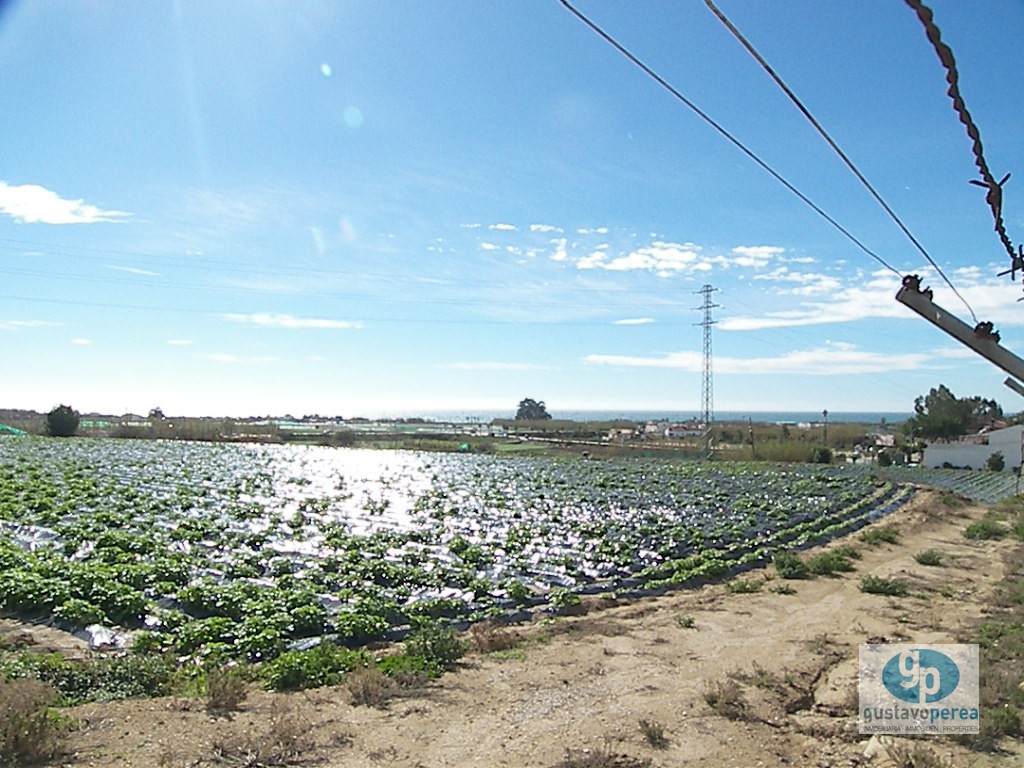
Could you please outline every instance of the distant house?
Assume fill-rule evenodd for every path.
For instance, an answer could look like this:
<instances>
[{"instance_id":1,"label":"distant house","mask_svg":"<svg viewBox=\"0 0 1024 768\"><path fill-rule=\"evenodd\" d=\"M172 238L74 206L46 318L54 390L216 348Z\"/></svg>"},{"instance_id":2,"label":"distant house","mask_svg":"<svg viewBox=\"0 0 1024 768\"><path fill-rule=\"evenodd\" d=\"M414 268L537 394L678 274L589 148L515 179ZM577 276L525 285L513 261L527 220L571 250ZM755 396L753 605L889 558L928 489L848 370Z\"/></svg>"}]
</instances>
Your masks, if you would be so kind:
<instances>
[{"instance_id":1,"label":"distant house","mask_svg":"<svg viewBox=\"0 0 1024 768\"><path fill-rule=\"evenodd\" d=\"M1024 424L964 437L961 441L929 443L925 449L922 463L927 467L940 468L944 466L963 467L977 470L986 468L990 456L998 451L1004 459L1004 471L1011 472L1019 471L1024 453Z\"/></svg>"},{"instance_id":2,"label":"distant house","mask_svg":"<svg viewBox=\"0 0 1024 768\"><path fill-rule=\"evenodd\" d=\"M610 429L605 438L606 441L614 443L624 443L633 440L636 434L635 429L623 428Z\"/></svg>"},{"instance_id":3,"label":"distant house","mask_svg":"<svg viewBox=\"0 0 1024 768\"><path fill-rule=\"evenodd\" d=\"M669 425L665 431L665 437L671 439L676 439L700 436L704 434L704 430L701 424L693 422L688 422L684 423L677 423Z\"/></svg>"}]
</instances>

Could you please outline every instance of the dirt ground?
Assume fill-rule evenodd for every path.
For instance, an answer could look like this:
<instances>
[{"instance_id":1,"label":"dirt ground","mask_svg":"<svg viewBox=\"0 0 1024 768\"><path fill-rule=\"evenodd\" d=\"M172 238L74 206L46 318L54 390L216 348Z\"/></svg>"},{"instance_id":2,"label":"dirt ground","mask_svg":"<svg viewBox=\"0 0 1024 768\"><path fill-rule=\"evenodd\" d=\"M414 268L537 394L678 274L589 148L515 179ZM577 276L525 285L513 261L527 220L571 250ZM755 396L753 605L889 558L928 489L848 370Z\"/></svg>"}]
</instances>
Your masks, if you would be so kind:
<instances>
[{"instance_id":1,"label":"dirt ground","mask_svg":"<svg viewBox=\"0 0 1024 768\"><path fill-rule=\"evenodd\" d=\"M459 668L423 690L393 698L382 708L352 705L346 687L274 695L254 688L239 710L226 717L209 715L200 699L172 698L84 705L69 711L80 722L63 765L80 767L320 765L331 768L468 766L553 768L562 764L630 768L641 766L894 766L901 746L924 745L952 766L1024 765L1021 744L1007 744L1012 753L996 756L972 754L951 741L886 739L881 747L856 731L856 663L859 644L866 642L948 642L982 613L985 598L1002 574L1001 554L1020 543L965 540L962 530L985 513L982 507L949 508L930 492L925 492L885 520L899 527L900 543L869 546L850 536L863 554L855 572L838 577L785 582L774 577L758 593L734 594L721 584L618 605L607 599L593 599L586 615L516 627L520 642L505 651L468 654ZM901 599L862 593L857 586L863 574L905 578L911 594ZM925 549L941 550L950 565L936 568L919 565L912 556ZM35 642L59 646L60 639L37 628ZM795 595L770 592L783 583L796 589ZM718 693L720 705L712 709L704 694ZM771 568L746 576L773 577Z\"/></svg>"}]
</instances>

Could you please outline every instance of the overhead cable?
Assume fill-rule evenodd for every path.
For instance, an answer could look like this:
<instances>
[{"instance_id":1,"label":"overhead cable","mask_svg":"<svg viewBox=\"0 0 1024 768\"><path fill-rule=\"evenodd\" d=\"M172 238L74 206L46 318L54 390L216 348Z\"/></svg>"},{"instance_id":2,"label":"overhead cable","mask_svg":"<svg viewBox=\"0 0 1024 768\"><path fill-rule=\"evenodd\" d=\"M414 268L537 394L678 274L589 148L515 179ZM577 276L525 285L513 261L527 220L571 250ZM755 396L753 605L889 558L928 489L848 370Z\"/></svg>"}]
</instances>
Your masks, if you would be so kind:
<instances>
[{"instance_id":1,"label":"overhead cable","mask_svg":"<svg viewBox=\"0 0 1024 768\"><path fill-rule=\"evenodd\" d=\"M977 324L977 318L971 306L959 292L938 264L900 218L858 168L773 68L715 4L712 0L704 0L707 6L727 28L782 90L847 166L928 262L965 306ZM911 4L917 0L906 0Z\"/></svg>"},{"instance_id":2,"label":"overhead cable","mask_svg":"<svg viewBox=\"0 0 1024 768\"><path fill-rule=\"evenodd\" d=\"M559 0L563 6L605 41L709 125L747 156L859 248L882 266L897 275L901 273L868 247L767 163L709 115L701 109L631 52L575 7L567 0Z\"/></svg>"}]
</instances>

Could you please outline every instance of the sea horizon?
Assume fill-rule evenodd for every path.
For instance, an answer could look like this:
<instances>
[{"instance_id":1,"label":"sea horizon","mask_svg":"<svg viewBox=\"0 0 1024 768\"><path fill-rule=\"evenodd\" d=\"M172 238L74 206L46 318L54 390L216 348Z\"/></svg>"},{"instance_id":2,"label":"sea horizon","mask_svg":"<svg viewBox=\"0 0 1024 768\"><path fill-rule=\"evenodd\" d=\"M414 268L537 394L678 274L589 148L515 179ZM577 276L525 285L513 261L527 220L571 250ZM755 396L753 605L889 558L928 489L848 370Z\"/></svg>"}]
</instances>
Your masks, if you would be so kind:
<instances>
[{"instance_id":1,"label":"sea horizon","mask_svg":"<svg viewBox=\"0 0 1024 768\"><path fill-rule=\"evenodd\" d=\"M550 409L549 413L554 420L589 421L606 421L623 420L637 422L659 420L681 422L701 418L698 410L634 410L620 409L598 410L564 410ZM455 423L487 423L496 419L512 419L516 415L513 409L461 410L383 411L368 416L375 419L399 419L420 418L432 421ZM713 413L713 421L751 421L763 423L822 423L825 419L822 411L779 411L724 410ZM912 417L913 413L877 411L866 412L846 411L827 411L827 422L832 423L898 424Z\"/></svg>"}]
</instances>

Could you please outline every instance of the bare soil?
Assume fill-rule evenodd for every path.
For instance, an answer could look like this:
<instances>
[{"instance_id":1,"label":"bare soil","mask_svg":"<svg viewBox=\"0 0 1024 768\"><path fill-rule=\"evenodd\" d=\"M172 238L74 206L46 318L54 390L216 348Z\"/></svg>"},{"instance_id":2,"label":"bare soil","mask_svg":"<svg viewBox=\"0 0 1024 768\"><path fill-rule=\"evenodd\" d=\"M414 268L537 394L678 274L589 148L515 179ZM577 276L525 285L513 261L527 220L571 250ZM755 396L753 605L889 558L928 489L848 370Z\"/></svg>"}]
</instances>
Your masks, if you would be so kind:
<instances>
[{"instance_id":1,"label":"bare soil","mask_svg":"<svg viewBox=\"0 0 1024 768\"><path fill-rule=\"evenodd\" d=\"M858 646L866 642L946 642L961 640L979 618L1002 571L1002 555L1021 544L1008 541L967 541L964 528L984 515L984 507L949 507L934 493L924 492L885 520L900 530L899 544L865 545L856 535L846 538L864 554L853 573L804 581L781 581L770 567L744 577L768 579L758 593L734 594L721 584L623 604L599 597L585 603L586 614L514 627L519 642L504 651L470 653L458 669L420 691L405 691L380 707L354 706L346 687L276 695L253 688L239 711L221 717L208 714L201 699L169 698L84 705L68 711L80 724L69 740L69 754L58 764L77 767L322 765L331 768L467 766L554 768L563 764L629 768L636 766L895 766L900 748L924 746L944 761L920 765L977 766L1024 765L1024 748L1009 742L1003 755L978 755L947 739L871 741L856 731L856 670ZM860 578L868 574L905 579L911 587L908 597L894 598L860 592ZM25 633L25 642L71 651L80 649L58 633L4 622L0 634ZM946 554L946 567L919 566L913 555L929 548ZM783 584L793 588L795 595L772 592Z\"/></svg>"}]
</instances>

